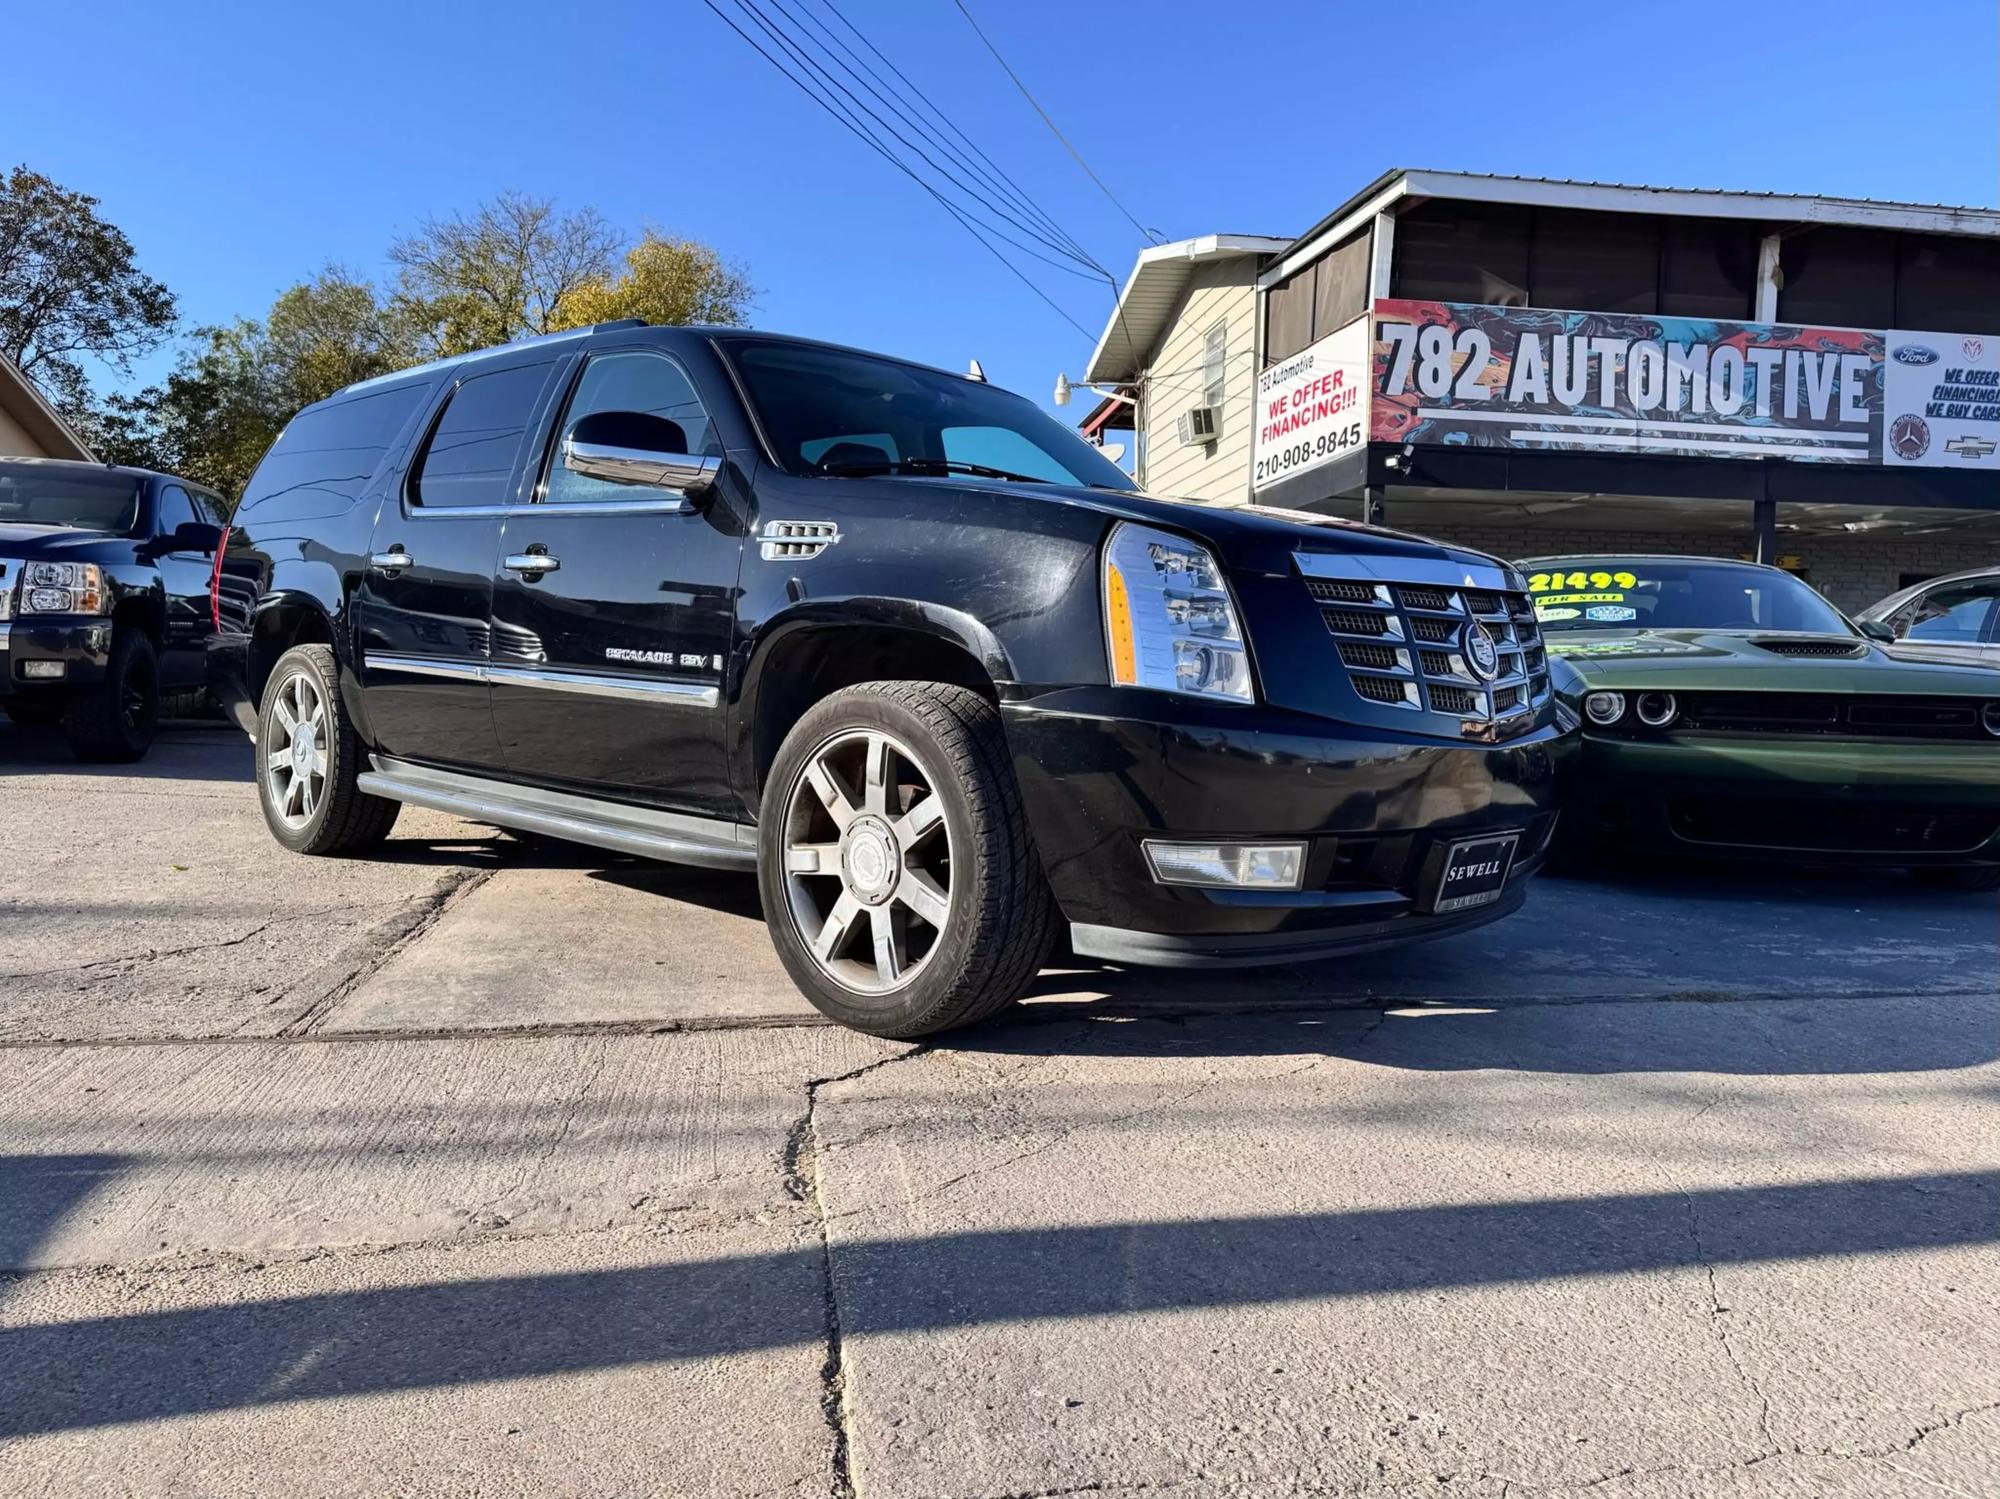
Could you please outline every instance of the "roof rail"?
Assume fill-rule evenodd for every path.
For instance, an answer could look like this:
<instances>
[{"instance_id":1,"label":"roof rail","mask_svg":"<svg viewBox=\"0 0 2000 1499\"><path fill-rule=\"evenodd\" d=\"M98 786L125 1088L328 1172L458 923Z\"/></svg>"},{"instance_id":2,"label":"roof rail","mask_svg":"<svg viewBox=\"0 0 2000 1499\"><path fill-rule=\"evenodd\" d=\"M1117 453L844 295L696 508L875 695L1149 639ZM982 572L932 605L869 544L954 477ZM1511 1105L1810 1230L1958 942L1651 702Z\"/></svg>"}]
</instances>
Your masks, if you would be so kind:
<instances>
[{"instance_id":1,"label":"roof rail","mask_svg":"<svg viewBox=\"0 0 2000 1499\"><path fill-rule=\"evenodd\" d=\"M426 362L352 383L335 394L346 394L369 387L478 360L530 346L573 340L600 333L649 326L643 318L627 318L601 322L576 328L523 338L506 343Z\"/></svg>"}]
</instances>

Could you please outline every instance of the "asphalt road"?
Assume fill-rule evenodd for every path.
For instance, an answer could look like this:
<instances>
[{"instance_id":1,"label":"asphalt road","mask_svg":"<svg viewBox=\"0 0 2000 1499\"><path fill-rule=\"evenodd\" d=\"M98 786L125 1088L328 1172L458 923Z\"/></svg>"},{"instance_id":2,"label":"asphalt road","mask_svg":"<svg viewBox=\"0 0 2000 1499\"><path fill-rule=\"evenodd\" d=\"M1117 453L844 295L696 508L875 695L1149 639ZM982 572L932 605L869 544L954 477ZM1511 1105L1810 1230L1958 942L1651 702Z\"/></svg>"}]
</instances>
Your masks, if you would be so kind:
<instances>
[{"instance_id":1,"label":"asphalt road","mask_svg":"<svg viewBox=\"0 0 2000 1499\"><path fill-rule=\"evenodd\" d=\"M1882 879L1776 878L1758 870L1652 870L1624 883L1544 880L1521 916L1453 942L1307 970L1222 977L1051 971L1009 1021L925 1048L880 1043L816 1023L767 951L751 881L638 864L408 812L385 859L311 862L283 854L261 827L242 740L224 729L176 727L140 768L80 771L51 738L0 728L0 1493L1048 1495L1991 1495L2000 1491L2000 902Z\"/></svg>"}]
</instances>

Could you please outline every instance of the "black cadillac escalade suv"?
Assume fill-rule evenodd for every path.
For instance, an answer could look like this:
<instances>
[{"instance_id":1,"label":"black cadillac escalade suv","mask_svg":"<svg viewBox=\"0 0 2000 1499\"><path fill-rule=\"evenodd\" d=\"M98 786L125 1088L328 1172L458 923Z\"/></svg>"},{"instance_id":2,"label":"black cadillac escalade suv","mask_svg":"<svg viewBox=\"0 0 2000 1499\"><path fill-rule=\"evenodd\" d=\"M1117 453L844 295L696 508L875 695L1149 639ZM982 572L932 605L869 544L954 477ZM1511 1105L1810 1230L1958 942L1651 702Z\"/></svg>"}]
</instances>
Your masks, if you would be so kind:
<instances>
[{"instance_id":1,"label":"black cadillac escalade suv","mask_svg":"<svg viewBox=\"0 0 2000 1499\"><path fill-rule=\"evenodd\" d=\"M1114 465L1028 402L973 379L823 344L745 332L623 324L518 344L357 385L297 416L248 486L218 578L210 680L256 739L259 794L274 836L302 853L351 852L383 838L403 801L665 860L757 872L772 938L791 976L825 1014L875 1034L913 1037L981 1019L1018 996L1064 929L1077 955L1131 964L1287 963L1465 929L1516 909L1553 829L1556 752L1565 746L1522 577L1493 559L1339 521L1144 498Z\"/></svg>"}]
</instances>

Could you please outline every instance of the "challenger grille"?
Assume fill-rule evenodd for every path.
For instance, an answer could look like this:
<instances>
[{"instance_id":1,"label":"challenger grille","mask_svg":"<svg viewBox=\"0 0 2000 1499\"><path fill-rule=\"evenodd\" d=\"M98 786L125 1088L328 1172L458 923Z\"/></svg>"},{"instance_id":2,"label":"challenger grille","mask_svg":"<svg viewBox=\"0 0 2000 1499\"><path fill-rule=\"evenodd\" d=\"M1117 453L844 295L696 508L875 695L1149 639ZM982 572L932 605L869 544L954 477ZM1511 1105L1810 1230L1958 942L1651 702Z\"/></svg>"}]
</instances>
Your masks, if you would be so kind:
<instances>
[{"instance_id":1,"label":"challenger grille","mask_svg":"<svg viewBox=\"0 0 2000 1499\"><path fill-rule=\"evenodd\" d=\"M1357 695L1365 701L1454 720L1446 732L1491 739L1503 720L1516 719L1505 731L1525 731L1549 696L1548 664L1529 598L1519 591L1466 587L1426 580L1394 581L1315 575L1342 570L1342 558L1300 553L1305 585L1335 643L1337 657ZM1484 675L1467 659L1469 630L1483 630L1495 648L1496 668ZM1428 565L1419 561L1411 569L1422 573Z\"/></svg>"},{"instance_id":2,"label":"challenger grille","mask_svg":"<svg viewBox=\"0 0 2000 1499\"><path fill-rule=\"evenodd\" d=\"M1698 692L1678 694L1681 715L1674 732L1843 738L1884 738L1995 741L1981 724L1982 699L1779 692L1747 693Z\"/></svg>"}]
</instances>

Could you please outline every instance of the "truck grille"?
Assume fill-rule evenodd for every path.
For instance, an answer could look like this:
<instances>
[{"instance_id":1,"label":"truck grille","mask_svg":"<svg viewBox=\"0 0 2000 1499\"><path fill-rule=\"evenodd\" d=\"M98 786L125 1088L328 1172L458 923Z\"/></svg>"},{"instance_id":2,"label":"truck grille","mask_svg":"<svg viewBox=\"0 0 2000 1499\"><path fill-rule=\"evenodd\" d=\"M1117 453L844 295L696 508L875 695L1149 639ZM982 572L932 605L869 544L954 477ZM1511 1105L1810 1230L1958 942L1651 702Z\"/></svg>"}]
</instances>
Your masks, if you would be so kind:
<instances>
[{"instance_id":1,"label":"truck grille","mask_svg":"<svg viewBox=\"0 0 2000 1499\"><path fill-rule=\"evenodd\" d=\"M1548 663L1531 604L1526 594L1502 588L1466 587L1420 579L1379 581L1369 577L1325 576L1361 562L1323 554L1299 553L1299 566L1355 693L1365 701L1453 719L1452 732L1475 737L1498 737L1505 720L1505 732L1524 732L1549 695ZM1495 668L1484 674L1468 657L1475 630L1482 631L1494 646Z\"/></svg>"}]
</instances>

